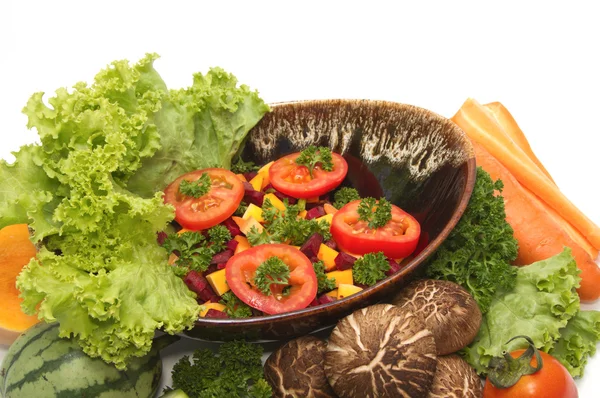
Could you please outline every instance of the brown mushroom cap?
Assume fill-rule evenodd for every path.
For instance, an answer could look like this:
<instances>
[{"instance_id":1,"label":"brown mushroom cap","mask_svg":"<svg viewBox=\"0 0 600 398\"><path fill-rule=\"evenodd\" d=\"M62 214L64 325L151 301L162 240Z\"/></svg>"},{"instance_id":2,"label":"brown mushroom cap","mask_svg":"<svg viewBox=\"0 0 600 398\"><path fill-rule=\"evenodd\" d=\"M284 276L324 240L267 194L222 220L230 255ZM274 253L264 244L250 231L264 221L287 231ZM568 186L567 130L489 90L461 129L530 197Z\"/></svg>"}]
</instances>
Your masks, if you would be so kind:
<instances>
[{"instance_id":1,"label":"brown mushroom cap","mask_svg":"<svg viewBox=\"0 0 600 398\"><path fill-rule=\"evenodd\" d=\"M310 397L317 398L332 398L336 397L326 378L324 371L324 358L327 344L323 340L309 335L292 340L280 347L271 354L265 363L264 372L265 378L272 388L274 397L279 398Z\"/></svg>"},{"instance_id":2,"label":"brown mushroom cap","mask_svg":"<svg viewBox=\"0 0 600 398\"><path fill-rule=\"evenodd\" d=\"M435 342L432 334L420 319L410 312L388 304L377 304L357 311L339 321L329 339L325 356L325 372L329 382L336 394L343 398L350 397L427 397L435 372L436 363Z\"/></svg>"},{"instance_id":3,"label":"brown mushroom cap","mask_svg":"<svg viewBox=\"0 0 600 398\"><path fill-rule=\"evenodd\" d=\"M437 368L433 384L428 398L481 398L483 394L482 382L472 367L458 355L449 355L447 356L438 357Z\"/></svg>"},{"instance_id":4,"label":"brown mushroom cap","mask_svg":"<svg viewBox=\"0 0 600 398\"><path fill-rule=\"evenodd\" d=\"M423 319L427 328L432 331L436 341L437 355L444 355L456 352L471 343L476 336L480 327L482 319L482 314L475 300L466 290L456 283L440 280L423 279L412 282L404 288L392 299L391 303L403 309L414 312Z\"/></svg>"}]
</instances>

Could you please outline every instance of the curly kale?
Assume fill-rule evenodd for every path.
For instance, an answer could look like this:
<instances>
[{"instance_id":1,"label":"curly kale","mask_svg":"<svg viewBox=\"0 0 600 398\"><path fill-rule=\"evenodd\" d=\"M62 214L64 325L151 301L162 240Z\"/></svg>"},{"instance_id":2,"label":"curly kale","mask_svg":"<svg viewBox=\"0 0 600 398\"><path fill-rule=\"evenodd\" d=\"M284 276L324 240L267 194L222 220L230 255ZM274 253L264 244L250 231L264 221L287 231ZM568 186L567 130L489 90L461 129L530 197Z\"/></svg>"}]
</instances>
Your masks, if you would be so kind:
<instances>
[{"instance_id":1,"label":"curly kale","mask_svg":"<svg viewBox=\"0 0 600 398\"><path fill-rule=\"evenodd\" d=\"M495 292L500 289L509 290L515 285L517 269L509 264L516 259L518 249L517 242L513 236L513 229L506 221L504 200L501 195L503 184L501 180L493 181L488 173L479 166L475 186L468 205L460 221L429 261L428 277L452 281L461 285L468 290L478 303L482 312L487 312Z\"/></svg>"}]
</instances>

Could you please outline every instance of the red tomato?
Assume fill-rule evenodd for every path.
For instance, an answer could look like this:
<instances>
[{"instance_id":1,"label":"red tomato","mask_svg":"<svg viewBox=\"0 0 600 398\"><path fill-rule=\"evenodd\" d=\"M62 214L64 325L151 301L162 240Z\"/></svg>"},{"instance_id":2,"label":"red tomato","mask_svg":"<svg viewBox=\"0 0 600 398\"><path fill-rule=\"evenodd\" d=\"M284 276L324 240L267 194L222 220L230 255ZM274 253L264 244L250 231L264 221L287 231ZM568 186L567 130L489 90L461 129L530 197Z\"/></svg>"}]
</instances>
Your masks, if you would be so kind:
<instances>
[{"instance_id":1,"label":"red tomato","mask_svg":"<svg viewBox=\"0 0 600 398\"><path fill-rule=\"evenodd\" d=\"M544 352L540 351L542 359L543 365L542 369L530 375L522 376L516 384L508 388L497 388L487 380L484 387L483 398L531 398L535 397L554 398L577 398L578 394L576 386L571 376L566 369L560 362L550 355ZM515 358L521 355L526 350L517 350L511 353L511 356ZM532 366L537 366L537 360L533 357L531 363Z\"/></svg>"},{"instance_id":2,"label":"red tomato","mask_svg":"<svg viewBox=\"0 0 600 398\"><path fill-rule=\"evenodd\" d=\"M394 259L405 258L415 250L419 239L421 229L419 224L413 217L396 206L392 204L392 218L385 226L373 230L368 228L367 222L359 220L358 207L361 200L355 200L344 206L334 214L331 226L331 232L334 239L340 248L345 251L360 255L372 252L382 252L388 257Z\"/></svg>"},{"instance_id":3,"label":"red tomato","mask_svg":"<svg viewBox=\"0 0 600 398\"><path fill-rule=\"evenodd\" d=\"M312 263L305 255L293 246L282 244L266 244L253 247L237 254L230 258L226 265L226 280L231 290L237 297L250 306L268 314L275 314L288 312L305 308L310 304L317 294L317 280ZM257 289L253 288L255 272L260 265L269 258L275 256L283 260L290 269L289 287L291 286L289 293L285 297L282 293L285 286L281 285L271 285L271 295L266 295Z\"/></svg>"},{"instance_id":4,"label":"red tomato","mask_svg":"<svg viewBox=\"0 0 600 398\"><path fill-rule=\"evenodd\" d=\"M175 207L175 219L182 227L192 230L203 230L219 224L231 216L239 205L244 195L244 188L242 183L236 175L230 171L218 168L211 168L191 172L180 176L165 189L164 201ZM211 187L208 193L198 198L183 195L178 188L182 180L197 181L204 173L208 174L211 180Z\"/></svg>"},{"instance_id":5,"label":"red tomato","mask_svg":"<svg viewBox=\"0 0 600 398\"><path fill-rule=\"evenodd\" d=\"M336 153L332 153L333 166L332 171L324 171L318 163L313 170L311 176L307 167L295 163L296 158L301 154L299 152L284 156L272 164L269 170L269 179L274 188L286 194L296 198L309 198L322 195L336 188L344 179L348 170L348 166L344 158Z\"/></svg>"}]
</instances>

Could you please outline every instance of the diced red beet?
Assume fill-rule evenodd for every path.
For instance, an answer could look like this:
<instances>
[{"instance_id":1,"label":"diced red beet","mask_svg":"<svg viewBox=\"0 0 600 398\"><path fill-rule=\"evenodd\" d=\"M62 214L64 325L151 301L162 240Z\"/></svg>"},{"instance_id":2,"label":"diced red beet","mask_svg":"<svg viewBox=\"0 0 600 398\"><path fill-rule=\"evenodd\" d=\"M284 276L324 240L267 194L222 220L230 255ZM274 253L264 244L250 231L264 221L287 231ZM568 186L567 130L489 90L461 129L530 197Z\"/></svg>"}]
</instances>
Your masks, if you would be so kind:
<instances>
[{"instance_id":1,"label":"diced red beet","mask_svg":"<svg viewBox=\"0 0 600 398\"><path fill-rule=\"evenodd\" d=\"M337 250L337 244L334 240L330 239L330 240L324 242L324 246L325 245L334 250Z\"/></svg>"},{"instance_id":2,"label":"diced red beet","mask_svg":"<svg viewBox=\"0 0 600 398\"><path fill-rule=\"evenodd\" d=\"M268 183L264 188L263 190L268 193L273 192L277 191L276 190L272 185L271 183Z\"/></svg>"},{"instance_id":3,"label":"diced red beet","mask_svg":"<svg viewBox=\"0 0 600 398\"><path fill-rule=\"evenodd\" d=\"M273 193L274 195L282 201L283 201L286 199L288 200L288 204L292 205L296 204L297 200L297 199L293 197L276 190Z\"/></svg>"},{"instance_id":4,"label":"diced red beet","mask_svg":"<svg viewBox=\"0 0 600 398\"><path fill-rule=\"evenodd\" d=\"M230 218L228 218L222 223L229 231L232 237L236 236L241 235L241 232L238 225Z\"/></svg>"},{"instance_id":5,"label":"diced red beet","mask_svg":"<svg viewBox=\"0 0 600 398\"><path fill-rule=\"evenodd\" d=\"M167 237L167 233L163 231L161 231L157 233L157 240L158 244L162 246Z\"/></svg>"},{"instance_id":6,"label":"diced red beet","mask_svg":"<svg viewBox=\"0 0 600 398\"><path fill-rule=\"evenodd\" d=\"M336 301L336 299L326 294L322 294L322 295L318 297L318 300L319 304L325 304Z\"/></svg>"},{"instance_id":7,"label":"diced red beet","mask_svg":"<svg viewBox=\"0 0 600 398\"><path fill-rule=\"evenodd\" d=\"M188 288L197 294L199 299L205 302L214 300L215 297L217 297L204 276L197 272L192 270L185 276L184 281Z\"/></svg>"},{"instance_id":8,"label":"diced red beet","mask_svg":"<svg viewBox=\"0 0 600 398\"><path fill-rule=\"evenodd\" d=\"M310 302L309 307L317 306L320 305L317 298L315 297L311 303Z\"/></svg>"},{"instance_id":9,"label":"diced red beet","mask_svg":"<svg viewBox=\"0 0 600 398\"><path fill-rule=\"evenodd\" d=\"M390 276L394 274L399 271L400 271L401 267L400 266L395 260L391 259L388 258L387 260L390 265L390 269L386 272L386 276Z\"/></svg>"},{"instance_id":10,"label":"diced red beet","mask_svg":"<svg viewBox=\"0 0 600 398\"><path fill-rule=\"evenodd\" d=\"M227 262L233 255L233 250L227 249L223 251L214 255L211 260L209 264L217 264Z\"/></svg>"},{"instance_id":11,"label":"diced red beet","mask_svg":"<svg viewBox=\"0 0 600 398\"><path fill-rule=\"evenodd\" d=\"M231 240L227 242L226 247L230 250L235 251L239 243L237 240L233 239L231 239Z\"/></svg>"},{"instance_id":12,"label":"diced red beet","mask_svg":"<svg viewBox=\"0 0 600 398\"><path fill-rule=\"evenodd\" d=\"M309 220L323 216L326 214L323 206L316 206L318 207L314 207L307 211L306 218L308 220Z\"/></svg>"},{"instance_id":13,"label":"diced red beet","mask_svg":"<svg viewBox=\"0 0 600 398\"><path fill-rule=\"evenodd\" d=\"M218 264L211 264L213 265L209 265L206 271L203 272L203 275L206 276L218 270L217 265Z\"/></svg>"},{"instance_id":14,"label":"diced red beet","mask_svg":"<svg viewBox=\"0 0 600 398\"><path fill-rule=\"evenodd\" d=\"M211 309L208 310L204 317L206 318L210 318L225 319L229 318L227 314L225 312L217 310L211 308Z\"/></svg>"},{"instance_id":15,"label":"diced red beet","mask_svg":"<svg viewBox=\"0 0 600 398\"><path fill-rule=\"evenodd\" d=\"M305 254L309 258L316 257L319 251L321 243L323 242L323 237L319 233L315 233L309 237L305 243L301 246L300 251Z\"/></svg>"},{"instance_id":16,"label":"diced red beet","mask_svg":"<svg viewBox=\"0 0 600 398\"><path fill-rule=\"evenodd\" d=\"M244 181L243 183L244 191L247 192L255 191L254 187L248 182Z\"/></svg>"},{"instance_id":17,"label":"diced red beet","mask_svg":"<svg viewBox=\"0 0 600 398\"><path fill-rule=\"evenodd\" d=\"M255 171L249 171L251 172L247 172L243 173L244 177L249 181L255 177L258 173Z\"/></svg>"},{"instance_id":18,"label":"diced red beet","mask_svg":"<svg viewBox=\"0 0 600 398\"><path fill-rule=\"evenodd\" d=\"M219 263L218 262L217 267L218 270L223 269L225 268L227 263L225 262L221 262L223 263Z\"/></svg>"},{"instance_id":19,"label":"diced red beet","mask_svg":"<svg viewBox=\"0 0 600 398\"><path fill-rule=\"evenodd\" d=\"M244 199L242 200L247 203L251 203L257 206L261 207L263 204L265 194L262 192L254 190L250 191L245 191Z\"/></svg>"},{"instance_id":20,"label":"diced red beet","mask_svg":"<svg viewBox=\"0 0 600 398\"><path fill-rule=\"evenodd\" d=\"M352 268L354 263L357 259L353 256L344 252L339 252L339 253L334 260L336 267L336 269L341 271L345 270L350 269Z\"/></svg>"},{"instance_id":21,"label":"diced red beet","mask_svg":"<svg viewBox=\"0 0 600 398\"><path fill-rule=\"evenodd\" d=\"M308 202L305 204L305 208L307 211L316 207L323 206L323 203L319 201L320 202Z\"/></svg>"}]
</instances>

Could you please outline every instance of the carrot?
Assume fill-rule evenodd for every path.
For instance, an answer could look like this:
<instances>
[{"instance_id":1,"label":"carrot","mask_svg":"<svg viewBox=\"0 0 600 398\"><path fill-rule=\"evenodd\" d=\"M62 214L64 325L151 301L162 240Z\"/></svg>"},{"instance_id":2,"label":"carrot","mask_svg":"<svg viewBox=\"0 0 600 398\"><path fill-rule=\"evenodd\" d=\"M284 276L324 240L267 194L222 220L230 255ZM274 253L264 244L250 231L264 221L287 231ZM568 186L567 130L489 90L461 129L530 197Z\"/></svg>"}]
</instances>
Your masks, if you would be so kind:
<instances>
[{"instance_id":1,"label":"carrot","mask_svg":"<svg viewBox=\"0 0 600 398\"><path fill-rule=\"evenodd\" d=\"M565 246L570 247L578 267L581 271L581 284L577 291L582 301L590 302L600 298L600 269L587 252L574 242L536 198L517 181L510 171L480 145L473 141L477 163L487 171L493 179L501 179L504 184L504 188L502 192L505 202L506 220L512 227L519 246L518 256L515 262L516 265L525 265L548 258L561 252Z\"/></svg>"},{"instance_id":2,"label":"carrot","mask_svg":"<svg viewBox=\"0 0 600 398\"><path fill-rule=\"evenodd\" d=\"M582 234L596 249L600 248L600 228L587 217L571 202L560 191L556 186L537 166L503 131L488 110L472 99L468 99L452 119L473 141L481 145L503 164L518 181L552 208Z\"/></svg>"},{"instance_id":3,"label":"carrot","mask_svg":"<svg viewBox=\"0 0 600 398\"><path fill-rule=\"evenodd\" d=\"M37 317L24 314L21 310L20 306L22 301L19 296L19 292L16 287L16 278L23 268L36 255L36 250L29 238L28 226L25 224L17 224L4 227L0 231L0 340L0 344L10 344L20 333L38 322Z\"/></svg>"},{"instance_id":4,"label":"carrot","mask_svg":"<svg viewBox=\"0 0 600 398\"><path fill-rule=\"evenodd\" d=\"M550 174L534 153L528 141L512 115L504 105L499 102L493 102L484 105L491 113L504 132L506 134L521 148L546 176L553 182L554 182Z\"/></svg>"},{"instance_id":5,"label":"carrot","mask_svg":"<svg viewBox=\"0 0 600 398\"><path fill-rule=\"evenodd\" d=\"M323 207L326 214L334 214L338 211L335 207L328 203L325 203Z\"/></svg>"}]
</instances>

